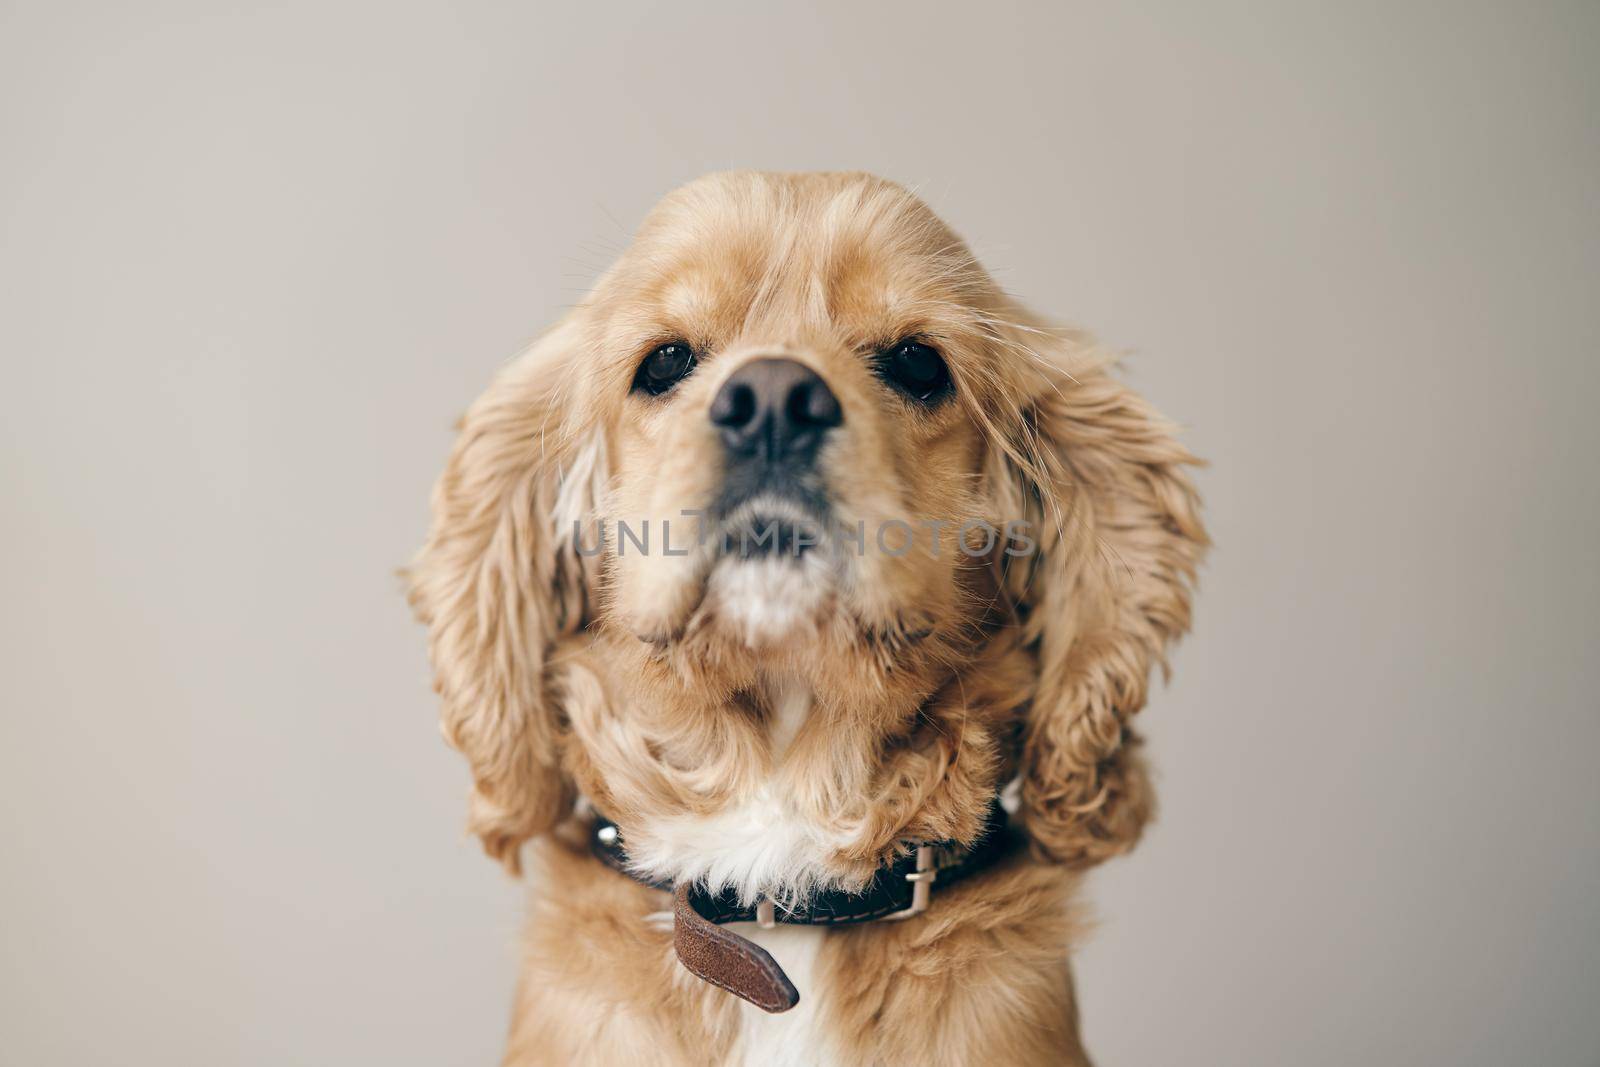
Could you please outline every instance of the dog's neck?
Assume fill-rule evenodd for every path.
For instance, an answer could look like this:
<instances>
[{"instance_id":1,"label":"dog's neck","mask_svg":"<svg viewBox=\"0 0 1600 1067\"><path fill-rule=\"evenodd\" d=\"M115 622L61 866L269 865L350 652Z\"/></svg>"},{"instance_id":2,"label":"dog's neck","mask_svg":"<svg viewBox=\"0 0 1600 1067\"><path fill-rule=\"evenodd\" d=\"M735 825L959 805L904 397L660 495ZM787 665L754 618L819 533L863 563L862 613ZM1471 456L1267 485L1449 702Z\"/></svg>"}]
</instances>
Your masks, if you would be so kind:
<instances>
[{"instance_id":1,"label":"dog's neck","mask_svg":"<svg viewBox=\"0 0 1600 1067\"><path fill-rule=\"evenodd\" d=\"M648 651L628 634L603 631L563 666L571 671L569 717L576 750L592 758L577 763L579 786L622 828L634 872L652 883L698 883L713 892L732 891L741 902L796 900L823 888L856 892L913 842L968 841L978 833L997 782L1009 771L1009 735L1023 693L981 684L1001 671L977 670L975 685L963 680L972 661L915 652L887 667L879 646L829 640L765 657L731 655L711 661ZM1007 655L1004 645L982 644L984 655ZM589 671L609 684L584 681Z\"/></svg>"},{"instance_id":2,"label":"dog's neck","mask_svg":"<svg viewBox=\"0 0 1600 1067\"><path fill-rule=\"evenodd\" d=\"M791 675L770 679L763 688L769 746L774 762L781 763L807 720L814 703L814 694L809 684Z\"/></svg>"},{"instance_id":3,"label":"dog's neck","mask_svg":"<svg viewBox=\"0 0 1600 1067\"><path fill-rule=\"evenodd\" d=\"M760 783L738 801L710 814L678 813L645 817L632 836L631 861L640 874L665 883L697 881L734 890L745 903L765 894L794 895L827 878L827 858L849 842L836 831L813 825L792 801L784 772L785 764L815 705L811 685L793 675L772 675L750 695L758 702L769 745L769 771Z\"/></svg>"}]
</instances>

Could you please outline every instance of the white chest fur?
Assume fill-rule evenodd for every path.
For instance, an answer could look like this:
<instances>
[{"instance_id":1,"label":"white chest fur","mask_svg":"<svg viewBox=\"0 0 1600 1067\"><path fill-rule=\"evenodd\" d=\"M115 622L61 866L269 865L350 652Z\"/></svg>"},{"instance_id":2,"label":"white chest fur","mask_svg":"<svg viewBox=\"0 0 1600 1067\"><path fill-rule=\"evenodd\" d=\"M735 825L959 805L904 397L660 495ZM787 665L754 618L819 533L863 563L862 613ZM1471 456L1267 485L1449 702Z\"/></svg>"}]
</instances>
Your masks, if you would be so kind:
<instances>
[{"instance_id":1,"label":"white chest fur","mask_svg":"<svg viewBox=\"0 0 1600 1067\"><path fill-rule=\"evenodd\" d=\"M729 1062L744 1067L826 1067L836 1061L816 1011L824 992L818 985L820 977L816 962L828 930L822 927L780 925L770 930L742 922L728 928L764 947L784 969L800 995L799 1003L788 1012L773 1015L747 1004L740 1004L741 1029Z\"/></svg>"},{"instance_id":2,"label":"white chest fur","mask_svg":"<svg viewBox=\"0 0 1600 1067\"><path fill-rule=\"evenodd\" d=\"M756 790L714 815L646 818L628 840L632 863L660 877L675 881L700 880L716 889L733 886L749 904L763 893L802 892L824 874L824 861L844 843L796 811L787 801L783 778L783 760L812 711L812 693L802 684L774 686L767 694L769 740L776 772ZM816 963L828 930L824 927L782 925L766 930L750 922L729 925L729 929L770 951L800 993L799 1003L787 1013L769 1014L749 1004L739 1003L740 1029L728 1062L749 1067L826 1067L836 1061L819 1021L818 1006L824 996Z\"/></svg>"}]
</instances>

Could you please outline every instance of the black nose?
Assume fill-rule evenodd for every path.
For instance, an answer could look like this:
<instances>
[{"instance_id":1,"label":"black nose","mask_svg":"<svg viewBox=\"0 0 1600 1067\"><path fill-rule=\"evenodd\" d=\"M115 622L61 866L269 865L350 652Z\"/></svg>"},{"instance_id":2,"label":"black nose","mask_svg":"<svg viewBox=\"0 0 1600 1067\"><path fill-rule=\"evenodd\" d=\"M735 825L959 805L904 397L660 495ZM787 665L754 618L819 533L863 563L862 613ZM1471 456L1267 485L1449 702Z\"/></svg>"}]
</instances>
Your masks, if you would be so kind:
<instances>
[{"instance_id":1,"label":"black nose","mask_svg":"<svg viewBox=\"0 0 1600 1067\"><path fill-rule=\"evenodd\" d=\"M811 457L827 430L841 424L844 418L837 398L820 376L794 359L766 358L751 361L738 369L723 385L710 406L709 416L729 451L742 456L762 455L769 463Z\"/></svg>"}]
</instances>

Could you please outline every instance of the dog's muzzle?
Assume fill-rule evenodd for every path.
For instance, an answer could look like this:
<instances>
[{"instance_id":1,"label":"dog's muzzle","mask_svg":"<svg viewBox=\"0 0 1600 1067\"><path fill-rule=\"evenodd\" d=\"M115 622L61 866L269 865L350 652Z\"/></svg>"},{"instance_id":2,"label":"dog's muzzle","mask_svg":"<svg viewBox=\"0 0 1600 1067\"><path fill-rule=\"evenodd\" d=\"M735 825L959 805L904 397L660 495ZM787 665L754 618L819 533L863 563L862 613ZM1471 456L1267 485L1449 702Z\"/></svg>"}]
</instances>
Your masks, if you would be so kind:
<instances>
[{"instance_id":1,"label":"dog's muzzle","mask_svg":"<svg viewBox=\"0 0 1600 1067\"><path fill-rule=\"evenodd\" d=\"M793 501L807 511L820 514L827 506L815 460L827 437L844 423L844 413L836 396L820 375L795 359L759 357L738 368L722 385L707 411L724 451L724 482L714 508L724 516L761 493Z\"/></svg>"}]
</instances>

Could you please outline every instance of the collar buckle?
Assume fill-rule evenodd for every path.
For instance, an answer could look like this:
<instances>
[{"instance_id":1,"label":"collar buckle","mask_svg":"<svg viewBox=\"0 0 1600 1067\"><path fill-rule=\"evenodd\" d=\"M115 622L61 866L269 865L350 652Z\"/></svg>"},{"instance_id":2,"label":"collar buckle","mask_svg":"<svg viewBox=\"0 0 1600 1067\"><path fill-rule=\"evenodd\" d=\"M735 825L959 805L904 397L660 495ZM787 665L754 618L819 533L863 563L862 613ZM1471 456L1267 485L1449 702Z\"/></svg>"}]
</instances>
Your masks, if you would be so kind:
<instances>
[{"instance_id":1,"label":"collar buckle","mask_svg":"<svg viewBox=\"0 0 1600 1067\"><path fill-rule=\"evenodd\" d=\"M905 908L881 917L885 921L897 921L913 917L926 911L930 904L932 884L936 879L939 872L934 864L934 846L922 845L917 848L915 865L915 869L904 876L912 885L912 898L909 906Z\"/></svg>"}]
</instances>

